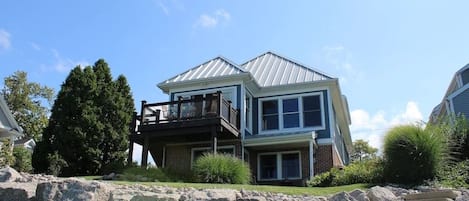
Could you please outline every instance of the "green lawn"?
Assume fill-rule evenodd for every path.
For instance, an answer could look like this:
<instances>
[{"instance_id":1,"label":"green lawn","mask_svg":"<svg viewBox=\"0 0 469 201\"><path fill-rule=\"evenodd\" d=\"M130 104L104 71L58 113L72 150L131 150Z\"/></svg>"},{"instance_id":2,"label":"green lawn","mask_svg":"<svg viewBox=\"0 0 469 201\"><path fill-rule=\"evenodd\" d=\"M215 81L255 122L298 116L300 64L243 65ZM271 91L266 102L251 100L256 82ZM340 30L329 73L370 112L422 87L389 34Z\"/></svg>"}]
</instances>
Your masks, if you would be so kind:
<instances>
[{"instance_id":1,"label":"green lawn","mask_svg":"<svg viewBox=\"0 0 469 201\"><path fill-rule=\"evenodd\" d=\"M348 192L357 189L366 189L370 186L367 184L356 184L343 186L333 187L299 187L283 186L261 185L251 185L229 184L218 184L196 183L191 183L169 182L137 182L119 181L115 181L112 183L129 185L134 184L152 185L173 187L178 188L190 187L198 189L203 189L220 188L241 190L241 189L266 192L281 193L293 195L326 195L333 194L344 191Z\"/></svg>"},{"instance_id":2,"label":"green lawn","mask_svg":"<svg viewBox=\"0 0 469 201\"><path fill-rule=\"evenodd\" d=\"M364 190L369 188L369 184L357 184L341 186L333 187L301 187L283 186L261 185L252 185L230 184L219 184L197 183L170 182L141 182L119 181L112 181L112 183L124 185L140 184L145 185L153 186L154 185L160 186L164 186L176 188L183 188L190 187L198 189L204 189L219 188L240 190L242 189L249 190L266 192L281 193L293 195L328 195L333 194L344 191L348 192L352 191L356 189L360 189ZM82 177L88 180L100 179L102 176L86 176Z\"/></svg>"}]
</instances>

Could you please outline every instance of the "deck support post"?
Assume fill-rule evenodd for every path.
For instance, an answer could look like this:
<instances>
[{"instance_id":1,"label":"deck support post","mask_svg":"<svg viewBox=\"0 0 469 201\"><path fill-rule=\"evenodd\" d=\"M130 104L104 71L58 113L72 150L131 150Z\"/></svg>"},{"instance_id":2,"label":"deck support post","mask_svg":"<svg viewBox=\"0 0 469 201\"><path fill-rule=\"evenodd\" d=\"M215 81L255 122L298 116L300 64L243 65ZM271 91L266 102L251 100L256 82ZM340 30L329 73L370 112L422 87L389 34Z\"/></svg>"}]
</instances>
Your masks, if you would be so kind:
<instances>
[{"instance_id":1,"label":"deck support post","mask_svg":"<svg viewBox=\"0 0 469 201\"><path fill-rule=\"evenodd\" d=\"M314 176L314 140L310 140L309 143L309 179L312 179Z\"/></svg>"},{"instance_id":2,"label":"deck support post","mask_svg":"<svg viewBox=\"0 0 469 201\"><path fill-rule=\"evenodd\" d=\"M145 136L142 150L142 154L141 167L142 167L146 168L148 163L148 157L149 143L149 139L150 138L146 137Z\"/></svg>"},{"instance_id":3,"label":"deck support post","mask_svg":"<svg viewBox=\"0 0 469 201\"><path fill-rule=\"evenodd\" d=\"M212 142L211 146L212 150L212 153L215 154L217 153L217 142L218 144L217 139L217 132L215 127L213 126L212 125L211 132Z\"/></svg>"},{"instance_id":4,"label":"deck support post","mask_svg":"<svg viewBox=\"0 0 469 201\"><path fill-rule=\"evenodd\" d=\"M134 149L133 143L134 143L132 139L129 139L129 148L127 162L127 166L133 165L132 164L133 160L132 156L133 158L133 147Z\"/></svg>"}]
</instances>

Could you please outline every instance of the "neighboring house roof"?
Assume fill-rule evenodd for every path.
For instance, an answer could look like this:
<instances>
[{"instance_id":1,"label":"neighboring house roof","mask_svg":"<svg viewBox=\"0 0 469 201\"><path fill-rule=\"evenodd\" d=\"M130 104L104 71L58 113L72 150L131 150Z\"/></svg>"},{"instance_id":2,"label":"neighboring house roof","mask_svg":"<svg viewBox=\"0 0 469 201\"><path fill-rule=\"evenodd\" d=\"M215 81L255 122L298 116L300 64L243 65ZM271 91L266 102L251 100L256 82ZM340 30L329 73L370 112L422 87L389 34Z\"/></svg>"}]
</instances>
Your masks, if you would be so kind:
<instances>
[{"instance_id":1,"label":"neighboring house roof","mask_svg":"<svg viewBox=\"0 0 469 201\"><path fill-rule=\"evenodd\" d=\"M435 123L442 117L451 113L457 114L461 111L455 111L454 107L451 103L455 97L461 94L469 88L469 63L456 72L451 80L449 85L442 100L438 105L434 107L430 115L429 120L430 123Z\"/></svg>"},{"instance_id":2,"label":"neighboring house roof","mask_svg":"<svg viewBox=\"0 0 469 201\"><path fill-rule=\"evenodd\" d=\"M19 137L23 135L22 133L22 129L17 123L14 118L5 101L3 97L4 96L0 96L0 137Z\"/></svg>"},{"instance_id":3,"label":"neighboring house roof","mask_svg":"<svg viewBox=\"0 0 469 201\"><path fill-rule=\"evenodd\" d=\"M325 74L317 70L309 68L297 62L272 52L267 52L243 64L242 63L242 67L249 71L257 82L261 87L275 86L301 83L332 79L332 77Z\"/></svg>"},{"instance_id":4,"label":"neighboring house roof","mask_svg":"<svg viewBox=\"0 0 469 201\"><path fill-rule=\"evenodd\" d=\"M32 152L33 152L34 149L36 145L36 141L35 143L34 139L30 138L23 138L25 139L21 139L14 141L14 145L15 147L22 146L28 150Z\"/></svg>"},{"instance_id":5,"label":"neighboring house roof","mask_svg":"<svg viewBox=\"0 0 469 201\"><path fill-rule=\"evenodd\" d=\"M193 68L167 80L157 85L161 88L169 85L177 83L192 81L210 78L222 77L235 75L246 74L247 72L236 64L223 57L219 56Z\"/></svg>"}]
</instances>

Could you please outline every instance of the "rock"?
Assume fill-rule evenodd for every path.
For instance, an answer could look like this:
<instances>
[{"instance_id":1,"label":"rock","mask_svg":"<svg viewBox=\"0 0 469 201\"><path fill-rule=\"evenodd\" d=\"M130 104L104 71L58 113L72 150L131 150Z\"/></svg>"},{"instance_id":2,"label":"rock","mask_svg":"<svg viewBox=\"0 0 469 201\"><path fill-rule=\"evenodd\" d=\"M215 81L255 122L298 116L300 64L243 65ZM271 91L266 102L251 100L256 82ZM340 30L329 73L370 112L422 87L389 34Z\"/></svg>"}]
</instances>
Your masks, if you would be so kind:
<instances>
[{"instance_id":1,"label":"rock","mask_svg":"<svg viewBox=\"0 0 469 201\"><path fill-rule=\"evenodd\" d=\"M1 169L0 170L0 182L12 182L17 180L21 180L23 177L14 169L10 167L6 167Z\"/></svg>"},{"instance_id":2,"label":"rock","mask_svg":"<svg viewBox=\"0 0 469 201\"><path fill-rule=\"evenodd\" d=\"M397 198L389 189L382 187L378 186L377 186L370 188L367 194L368 197L370 201L390 201L397 200Z\"/></svg>"},{"instance_id":3,"label":"rock","mask_svg":"<svg viewBox=\"0 0 469 201\"><path fill-rule=\"evenodd\" d=\"M28 194L26 190L21 188L6 188L0 187L0 201L29 201L30 199L30 197L28 197Z\"/></svg>"},{"instance_id":4,"label":"rock","mask_svg":"<svg viewBox=\"0 0 469 201\"><path fill-rule=\"evenodd\" d=\"M366 194L366 192L362 190L358 189L355 190L349 193L350 197L351 196L358 201L370 201Z\"/></svg>"},{"instance_id":5,"label":"rock","mask_svg":"<svg viewBox=\"0 0 469 201\"><path fill-rule=\"evenodd\" d=\"M223 201L235 201L236 199L236 192L235 190L225 189L208 189L207 192L208 197L210 197L210 200Z\"/></svg>"},{"instance_id":6,"label":"rock","mask_svg":"<svg viewBox=\"0 0 469 201\"><path fill-rule=\"evenodd\" d=\"M95 181L87 181L79 179L67 179L62 181L54 181L41 183L37 185L36 193L36 197L37 201L47 201L52 200L56 201L60 200L93 201L105 200L109 200L110 194L105 184Z\"/></svg>"},{"instance_id":7,"label":"rock","mask_svg":"<svg viewBox=\"0 0 469 201\"><path fill-rule=\"evenodd\" d=\"M113 173L107 174L109 175L104 175L102 176L102 180L114 180L116 178L116 174L112 172Z\"/></svg>"},{"instance_id":8,"label":"rock","mask_svg":"<svg viewBox=\"0 0 469 201\"><path fill-rule=\"evenodd\" d=\"M0 201L7 200L23 200L23 198L27 198L24 200L29 200L35 196L36 187L37 183L32 183L34 182L28 183L7 182L3 183L0 183Z\"/></svg>"},{"instance_id":9,"label":"rock","mask_svg":"<svg viewBox=\"0 0 469 201\"><path fill-rule=\"evenodd\" d=\"M431 199L435 199L440 198L444 199L448 198L448 199L452 200L458 197L458 193L455 192L451 190L438 190L434 191L429 191L415 194L411 194L404 196L405 200L414 200Z\"/></svg>"},{"instance_id":10,"label":"rock","mask_svg":"<svg viewBox=\"0 0 469 201\"><path fill-rule=\"evenodd\" d=\"M461 192L455 200L456 201L465 201L469 200L469 189L461 189L460 192Z\"/></svg>"},{"instance_id":11,"label":"rock","mask_svg":"<svg viewBox=\"0 0 469 201\"><path fill-rule=\"evenodd\" d=\"M352 197L352 196L345 192L341 192L339 193L338 193L329 198L329 201L356 201L356 199Z\"/></svg>"},{"instance_id":12,"label":"rock","mask_svg":"<svg viewBox=\"0 0 469 201\"><path fill-rule=\"evenodd\" d=\"M132 201L177 201L179 200L181 196L176 194L164 194L152 193L152 195L137 195L133 197L129 200Z\"/></svg>"}]
</instances>

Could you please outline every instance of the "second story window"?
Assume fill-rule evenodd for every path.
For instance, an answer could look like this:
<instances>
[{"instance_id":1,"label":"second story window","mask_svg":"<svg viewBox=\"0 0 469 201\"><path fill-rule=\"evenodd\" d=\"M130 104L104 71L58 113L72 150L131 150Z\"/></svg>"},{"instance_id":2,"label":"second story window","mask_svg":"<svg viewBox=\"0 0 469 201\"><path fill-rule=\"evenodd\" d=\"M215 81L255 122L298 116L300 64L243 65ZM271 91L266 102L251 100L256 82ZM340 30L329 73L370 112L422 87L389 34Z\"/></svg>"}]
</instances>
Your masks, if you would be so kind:
<instances>
[{"instance_id":1,"label":"second story window","mask_svg":"<svg viewBox=\"0 0 469 201\"><path fill-rule=\"evenodd\" d=\"M299 107L298 100L297 98L293 98L291 99L284 99L283 102L283 127L286 128L295 128L300 126L299 113Z\"/></svg>"},{"instance_id":2,"label":"second story window","mask_svg":"<svg viewBox=\"0 0 469 201\"><path fill-rule=\"evenodd\" d=\"M324 124L322 96L317 93L313 93L297 96L285 96L277 98L267 98L263 100L260 100L260 105L261 109L259 118L260 128L261 132L279 131L283 129L287 129L289 130L316 127L320 127Z\"/></svg>"},{"instance_id":3,"label":"second story window","mask_svg":"<svg viewBox=\"0 0 469 201\"><path fill-rule=\"evenodd\" d=\"M262 104L262 130L277 130L279 127L279 122L278 105L278 101L276 100L271 100L267 101L263 101Z\"/></svg>"}]
</instances>

